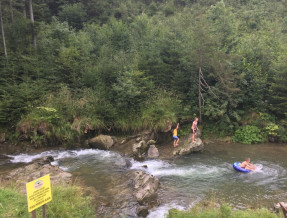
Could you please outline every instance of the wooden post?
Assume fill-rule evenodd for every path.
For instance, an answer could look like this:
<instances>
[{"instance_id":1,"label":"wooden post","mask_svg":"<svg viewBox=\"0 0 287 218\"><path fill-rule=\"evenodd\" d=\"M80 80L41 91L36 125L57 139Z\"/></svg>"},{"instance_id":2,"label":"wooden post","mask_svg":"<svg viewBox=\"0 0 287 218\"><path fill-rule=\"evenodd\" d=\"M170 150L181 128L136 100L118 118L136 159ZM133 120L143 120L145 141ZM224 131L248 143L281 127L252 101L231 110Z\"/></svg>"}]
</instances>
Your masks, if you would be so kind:
<instances>
[{"instance_id":1,"label":"wooden post","mask_svg":"<svg viewBox=\"0 0 287 218\"><path fill-rule=\"evenodd\" d=\"M45 203L42 207L42 212L43 218L46 218L46 205Z\"/></svg>"},{"instance_id":2,"label":"wooden post","mask_svg":"<svg viewBox=\"0 0 287 218\"><path fill-rule=\"evenodd\" d=\"M32 214L32 218L36 218L37 217L36 212L36 210L35 210L31 212Z\"/></svg>"},{"instance_id":3,"label":"wooden post","mask_svg":"<svg viewBox=\"0 0 287 218\"><path fill-rule=\"evenodd\" d=\"M280 205L282 209L284 217L287 218L287 204L283 202L279 202Z\"/></svg>"}]
</instances>

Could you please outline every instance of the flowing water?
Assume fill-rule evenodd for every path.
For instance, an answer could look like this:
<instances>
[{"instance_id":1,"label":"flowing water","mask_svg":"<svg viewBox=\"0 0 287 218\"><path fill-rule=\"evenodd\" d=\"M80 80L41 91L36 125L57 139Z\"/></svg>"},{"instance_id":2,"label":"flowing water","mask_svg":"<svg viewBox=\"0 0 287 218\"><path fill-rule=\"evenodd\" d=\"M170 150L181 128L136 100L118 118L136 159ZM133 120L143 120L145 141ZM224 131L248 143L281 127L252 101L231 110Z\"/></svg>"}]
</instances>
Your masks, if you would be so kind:
<instances>
[{"instance_id":1,"label":"flowing water","mask_svg":"<svg viewBox=\"0 0 287 218\"><path fill-rule=\"evenodd\" d=\"M170 161L158 160L149 160L142 162L131 160L133 166L129 169L124 168L125 160L120 154L110 151L103 151L91 149L68 151L49 151L36 154L23 154L15 156L11 156L11 163L28 162L41 156L52 155L55 159L54 165L58 165L64 170L72 173L85 180L86 185L95 187L98 190L101 201L108 202L109 209L115 211L119 214L125 215L126 211L121 211L122 205L118 204L114 201L115 193L119 193L127 186L129 178L126 176L126 172L131 170L140 169L154 175L159 178L161 184L159 192L159 196L162 202L160 206L149 214L149 217L164 217L170 207L185 209L206 198L213 197L231 205L236 208L243 209L249 207L272 207L273 203L287 199L287 146L276 144L243 145L237 144L224 144L216 143L207 146L204 152L194 154ZM252 163L259 167L256 171L246 174L235 171L232 166L233 162L239 161L243 161L246 157L250 157ZM142 166L147 164L147 169Z\"/></svg>"}]
</instances>

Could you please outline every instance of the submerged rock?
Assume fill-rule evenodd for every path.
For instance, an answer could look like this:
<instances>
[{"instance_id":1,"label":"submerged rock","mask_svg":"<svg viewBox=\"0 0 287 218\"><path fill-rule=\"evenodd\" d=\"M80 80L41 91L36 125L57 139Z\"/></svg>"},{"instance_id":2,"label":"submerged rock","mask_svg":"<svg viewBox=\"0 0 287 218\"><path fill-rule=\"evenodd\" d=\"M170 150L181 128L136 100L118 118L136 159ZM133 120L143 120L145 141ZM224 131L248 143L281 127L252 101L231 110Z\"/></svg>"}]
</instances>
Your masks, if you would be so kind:
<instances>
[{"instance_id":1,"label":"submerged rock","mask_svg":"<svg viewBox=\"0 0 287 218\"><path fill-rule=\"evenodd\" d=\"M44 156L46 157L42 157L34 160L33 162L38 164L41 165L49 164L54 161L54 160L53 156Z\"/></svg>"},{"instance_id":2,"label":"submerged rock","mask_svg":"<svg viewBox=\"0 0 287 218\"><path fill-rule=\"evenodd\" d=\"M181 145L177 148L175 150L173 153L174 156L178 155L180 156L189 154L193 152L203 151L202 150L204 149L204 145L201 139L199 138L197 138L195 142L192 142L192 135L190 135L186 141L185 141L183 145Z\"/></svg>"},{"instance_id":3,"label":"submerged rock","mask_svg":"<svg viewBox=\"0 0 287 218\"><path fill-rule=\"evenodd\" d=\"M132 165L131 161L127 159L125 159L125 166L126 168L130 168Z\"/></svg>"},{"instance_id":4,"label":"submerged rock","mask_svg":"<svg viewBox=\"0 0 287 218\"><path fill-rule=\"evenodd\" d=\"M88 140L88 143L91 148L95 148L103 150L109 150L116 142L116 138L111 136L105 135L99 135L99 136L92 138Z\"/></svg>"},{"instance_id":5,"label":"submerged rock","mask_svg":"<svg viewBox=\"0 0 287 218\"><path fill-rule=\"evenodd\" d=\"M159 152L155 145L150 145L149 149L148 150L148 158L155 158L159 157Z\"/></svg>"},{"instance_id":6,"label":"submerged rock","mask_svg":"<svg viewBox=\"0 0 287 218\"><path fill-rule=\"evenodd\" d=\"M138 210L136 211L138 216L142 217L146 217L148 214L149 213L148 208L147 206L140 206L136 209Z\"/></svg>"}]
</instances>

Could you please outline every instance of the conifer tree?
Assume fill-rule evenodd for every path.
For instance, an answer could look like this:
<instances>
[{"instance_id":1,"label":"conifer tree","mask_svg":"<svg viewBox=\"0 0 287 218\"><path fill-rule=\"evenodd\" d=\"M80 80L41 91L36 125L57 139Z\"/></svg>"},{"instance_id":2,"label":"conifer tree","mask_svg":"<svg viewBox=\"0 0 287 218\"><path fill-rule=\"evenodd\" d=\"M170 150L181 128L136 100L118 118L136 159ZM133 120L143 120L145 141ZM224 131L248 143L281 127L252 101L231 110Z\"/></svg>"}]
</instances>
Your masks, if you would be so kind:
<instances>
[{"instance_id":1,"label":"conifer tree","mask_svg":"<svg viewBox=\"0 0 287 218\"><path fill-rule=\"evenodd\" d=\"M270 109L275 113L281 116L287 116L287 55L277 66L275 70L276 73L273 79L272 85L271 86L271 90Z\"/></svg>"}]
</instances>

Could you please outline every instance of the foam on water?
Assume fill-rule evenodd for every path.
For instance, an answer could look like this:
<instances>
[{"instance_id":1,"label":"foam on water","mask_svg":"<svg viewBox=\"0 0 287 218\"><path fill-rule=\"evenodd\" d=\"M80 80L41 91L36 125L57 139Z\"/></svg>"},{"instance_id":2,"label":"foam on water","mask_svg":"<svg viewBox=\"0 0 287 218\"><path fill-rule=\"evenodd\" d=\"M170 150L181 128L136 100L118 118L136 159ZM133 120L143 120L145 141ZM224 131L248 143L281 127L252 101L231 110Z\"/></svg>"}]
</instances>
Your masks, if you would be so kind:
<instances>
[{"instance_id":1,"label":"foam on water","mask_svg":"<svg viewBox=\"0 0 287 218\"><path fill-rule=\"evenodd\" d=\"M225 166L211 166L198 164L191 166L179 166L160 160L151 160L142 162L132 161L132 165L131 169L137 169L144 170L148 173L158 177L168 176L189 177L191 176L196 177L211 177L215 175L217 176L220 175L224 174L228 169L227 170ZM144 165L148 167L144 167L144 166Z\"/></svg>"},{"instance_id":2,"label":"foam on water","mask_svg":"<svg viewBox=\"0 0 287 218\"><path fill-rule=\"evenodd\" d=\"M11 155L8 156L12 158L10 161L13 163L27 163L31 162L36 159L47 156L52 156L55 161L51 164L55 165L58 165L60 159L61 160L71 158L80 158L83 156L87 156L92 157L96 159L98 159L102 161L114 161L116 162L122 160L122 156L117 153L109 151L105 151L96 149L86 149L82 150L73 150L59 151L55 150L51 151L47 151L35 154L27 154Z\"/></svg>"},{"instance_id":3,"label":"foam on water","mask_svg":"<svg viewBox=\"0 0 287 218\"><path fill-rule=\"evenodd\" d=\"M287 175L287 170L282 167L278 165L263 161L257 164L256 163L257 169L248 174L242 175L242 177L245 177L243 182L252 183L258 185L258 186L263 185L274 184L269 188L275 189L276 187L276 180L279 185L280 181L280 178Z\"/></svg>"},{"instance_id":4,"label":"foam on water","mask_svg":"<svg viewBox=\"0 0 287 218\"><path fill-rule=\"evenodd\" d=\"M147 217L148 218L163 218L167 217L168 213L169 210L173 208L181 210L186 210L186 208L176 204L177 203L172 203L171 204L167 204L157 207L155 210L151 210Z\"/></svg>"}]
</instances>

